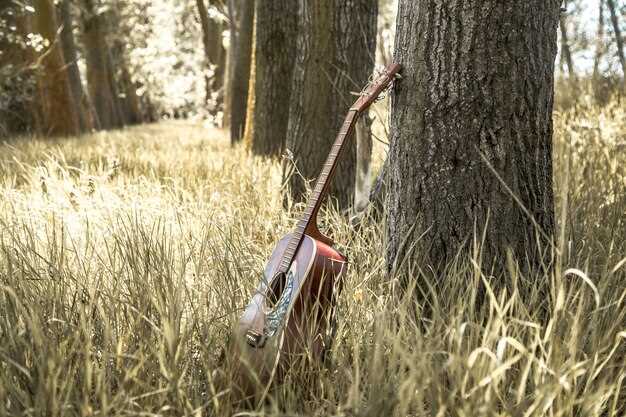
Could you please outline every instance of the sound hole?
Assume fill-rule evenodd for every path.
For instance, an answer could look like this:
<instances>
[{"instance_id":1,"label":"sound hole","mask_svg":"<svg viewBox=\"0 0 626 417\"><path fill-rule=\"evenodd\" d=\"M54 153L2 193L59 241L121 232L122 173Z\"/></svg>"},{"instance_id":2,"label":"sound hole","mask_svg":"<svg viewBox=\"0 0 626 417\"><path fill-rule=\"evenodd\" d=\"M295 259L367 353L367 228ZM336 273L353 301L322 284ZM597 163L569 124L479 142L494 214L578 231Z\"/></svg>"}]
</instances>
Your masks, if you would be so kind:
<instances>
[{"instance_id":1,"label":"sound hole","mask_svg":"<svg viewBox=\"0 0 626 417\"><path fill-rule=\"evenodd\" d=\"M268 303L271 307L275 306L278 301L281 297L286 285L287 277L286 273L280 272L275 275L270 284L266 295Z\"/></svg>"}]
</instances>

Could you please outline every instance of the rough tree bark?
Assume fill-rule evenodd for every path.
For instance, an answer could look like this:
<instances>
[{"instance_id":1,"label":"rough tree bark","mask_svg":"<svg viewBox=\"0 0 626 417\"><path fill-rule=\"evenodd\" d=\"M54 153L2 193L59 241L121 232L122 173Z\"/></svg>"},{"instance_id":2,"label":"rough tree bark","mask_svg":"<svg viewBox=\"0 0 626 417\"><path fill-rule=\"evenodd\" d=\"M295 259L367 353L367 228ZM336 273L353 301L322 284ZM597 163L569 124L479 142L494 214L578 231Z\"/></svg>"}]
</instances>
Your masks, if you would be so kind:
<instances>
[{"instance_id":1,"label":"rough tree bark","mask_svg":"<svg viewBox=\"0 0 626 417\"><path fill-rule=\"evenodd\" d=\"M234 55L232 81L230 88L229 100L231 100L230 107L230 123L231 141L233 144L241 140L244 132L247 107L250 72L252 41L254 10L254 0L240 0L238 4L240 8L237 25L237 34L235 43L231 47L235 46Z\"/></svg>"},{"instance_id":2,"label":"rough tree bark","mask_svg":"<svg viewBox=\"0 0 626 417\"><path fill-rule=\"evenodd\" d=\"M211 18L204 0L196 0L196 3L203 33L203 44L208 74L205 77L205 104L214 106L211 110L211 114L216 114L218 108L221 106L223 98L224 72L225 57L226 53L222 41L222 33L223 29L221 23Z\"/></svg>"},{"instance_id":3,"label":"rough tree bark","mask_svg":"<svg viewBox=\"0 0 626 417\"><path fill-rule=\"evenodd\" d=\"M253 95L254 107L252 114L254 127L245 138L249 147L254 154L266 156L279 156L283 151L285 146L288 121L292 79L296 49L297 2L292 0L257 1L255 16L254 69L252 76L255 88L249 92Z\"/></svg>"},{"instance_id":4,"label":"rough tree bark","mask_svg":"<svg viewBox=\"0 0 626 417\"><path fill-rule=\"evenodd\" d=\"M105 35L105 24L103 15L98 10L98 4L93 0L82 0L83 41L85 46L88 90L102 129L108 129L119 126L117 104L113 92L113 87L111 83L111 77L109 73L108 58L109 53Z\"/></svg>"},{"instance_id":5,"label":"rough tree bark","mask_svg":"<svg viewBox=\"0 0 626 417\"><path fill-rule=\"evenodd\" d=\"M73 98L70 83L63 56L61 41L57 37L58 28L54 6L50 0L37 0L33 3L35 7L34 26L36 32L49 42L49 47L44 50L40 58L40 67L38 71L39 92L43 118L42 123L43 133L53 136L62 135L77 135L80 131L76 104Z\"/></svg>"},{"instance_id":6,"label":"rough tree bark","mask_svg":"<svg viewBox=\"0 0 626 417\"><path fill-rule=\"evenodd\" d=\"M626 79L626 59L624 54L623 41L618 14L615 5L614 0L606 0L610 12L611 20L617 48L617 53L622 69L623 74Z\"/></svg>"},{"instance_id":7,"label":"rough tree bark","mask_svg":"<svg viewBox=\"0 0 626 417\"><path fill-rule=\"evenodd\" d=\"M494 0L400 0L398 13L395 58L403 66L402 79L392 95L391 130L387 195L388 223L387 266L392 272L395 260L416 259L417 253L408 251L423 232L425 260L437 271L460 251L467 250L476 232L479 242L484 229L485 241L482 250L483 265L501 270L506 259L505 253L509 248L523 265L533 269L542 263L544 251L550 253L554 226L552 175L552 118L554 75L560 0L528 0L521 2L502 2Z\"/></svg>"},{"instance_id":8,"label":"rough tree bark","mask_svg":"<svg viewBox=\"0 0 626 417\"><path fill-rule=\"evenodd\" d=\"M61 32L61 37L63 48L63 52L74 101L77 106L77 110L81 131L92 131L97 124L97 119L92 108L89 98L84 91L79 69L77 64L78 60L74 35L74 29L72 12L71 7L71 0L62 0L57 6L60 15L63 28Z\"/></svg>"},{"instance_id":9,"label":"rough tree bark","mask_svg":"<svg viewBox=\"0 0 626 417\"><path fill-rule=\"evenodd\" d=\"M295 201L302 201L306 190L306 181L315 178L319 173L350 105L355 101L355 94L367 81L373 69L376 35L377 0L361 0L346 2L335 0L300 0L298 10L298 28L297 47L298 53L295 65L290 104L290 114L287 132L287 147L293 156L293 163L288 164L284 176L289 182L291 194ZM339 164L330 192L341 210L351 206L354 200L356 168L356 146L353 138L347 138L348 144Z\"/></svg>"}]
</instances>

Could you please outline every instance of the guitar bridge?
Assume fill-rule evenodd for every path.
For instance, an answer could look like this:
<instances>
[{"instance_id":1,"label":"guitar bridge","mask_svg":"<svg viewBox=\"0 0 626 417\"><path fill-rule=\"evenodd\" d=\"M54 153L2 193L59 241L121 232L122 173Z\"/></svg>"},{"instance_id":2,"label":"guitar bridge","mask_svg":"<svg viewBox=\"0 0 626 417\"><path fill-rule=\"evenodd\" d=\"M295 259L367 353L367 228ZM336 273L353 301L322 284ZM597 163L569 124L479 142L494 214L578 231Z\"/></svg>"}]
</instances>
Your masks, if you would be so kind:
<instances>
[{"instance_id":1,"label":"guitar bridge","mask_svg":"<svg viewBox=\"0 0 626 417\"><path fill-rule=\"evenodd\" d=\"M253 330L248 330L245 335L246 341L251 347L256 348L263 348L265 344L266 340L266 338L264 335L257 332Z\"/></svg>"}]
</instances>

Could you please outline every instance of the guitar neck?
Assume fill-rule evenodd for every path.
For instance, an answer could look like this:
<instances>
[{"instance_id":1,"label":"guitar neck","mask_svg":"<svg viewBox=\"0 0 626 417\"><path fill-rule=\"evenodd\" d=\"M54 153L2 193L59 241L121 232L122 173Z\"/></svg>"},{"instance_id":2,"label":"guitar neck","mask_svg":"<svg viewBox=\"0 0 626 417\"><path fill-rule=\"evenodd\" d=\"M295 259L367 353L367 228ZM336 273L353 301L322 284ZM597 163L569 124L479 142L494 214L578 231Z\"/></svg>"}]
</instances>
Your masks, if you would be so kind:
<instances>
[{"instance_id":1,"label":"guitar neck","mask_svg":"<svg viewBox=\"0 0 626 417\"><path fill-rule=\"evenodd\" d=\"M354 129L359 113L356 109L350 109L347 115L319 176L315 187L308 201L307 207L304 212L293 233L293 236L286 249L280 268L282 272L286 272L290 265L294 255L309 225L316 221L316 215L328 191L342 152L345 148L346 140Z\"/></svg>"},{"instance_id":2,"label":"guitar neck","mask_svg":"<svg viewBox=\"0 0 626 417\"><path fill-rule=\"evenodd\" d=\"M303 215L296 228L283 256L280 266L279 271L284 273L288 271L294 256L307 230L316 220L316 215L327 192L340 158L341 154L345 147L346 140L354 129L357 119L372 104L385 88L391 84L402 67L398 64L390 64L375 82L369 84L364 91L350 109L346 117L325 164L321 172Z\"/></svg>"},{"instance_id":3,"label":"guitar neck","mask_svg":"<svg viewBox=\"0 0 626 417\"><path fill-rule=\"evenodd\" d=\"M321 205L327 193L331 183L342 153L345 148L347 139L354 129L357 120L358 114L356 110L350 110L347 115L333 145L316 183L308 202L307 207L298 225L306 225L315 220L315 216Z\"/></svg>"}]
</instances>

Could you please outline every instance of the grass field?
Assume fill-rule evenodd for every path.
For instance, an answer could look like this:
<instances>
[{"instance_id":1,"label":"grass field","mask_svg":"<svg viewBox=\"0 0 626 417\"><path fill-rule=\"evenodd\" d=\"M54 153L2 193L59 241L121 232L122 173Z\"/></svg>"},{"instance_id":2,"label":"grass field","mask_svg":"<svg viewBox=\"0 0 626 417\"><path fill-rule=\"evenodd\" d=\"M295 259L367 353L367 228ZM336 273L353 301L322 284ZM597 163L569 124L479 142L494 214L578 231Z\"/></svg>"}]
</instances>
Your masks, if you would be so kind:
<instances>
[{"instance_id":1,"label":"grass field","mask_svg":"<svg viewBox=\"0 0 626 417\"><path fill-rule=\"evenodd\" d=\"M340 301L339 327L330 365L314 378L300 374L289 375L285 384L275 389L263 410L234 410L214 376L222 346L256 282L258 274L277 239L291 229L301 207L282 210L279 163L253 158L240 148L231 149L222 132L189 123L170 122L63 140L23 138L0 145L0 414L44 416L221 415L412 416L587 416L617 417L626 415L626 112L622 103L601 108L583 106L555 115L555 167L559 251L553 273L541 278L549 288L547 295L538 291L510 265L510 286L494 291L480 268L478 257L460 261L435 282L416 281L427 294L429 316L414 318L412 300L392 298L394 281L385 278L383 221L366 218L358 231L339 212L325 211L321 219L349 255L351 265ZM476 303L477 293L487 294L483 304Z\"/></svg>"}]
</instances>

